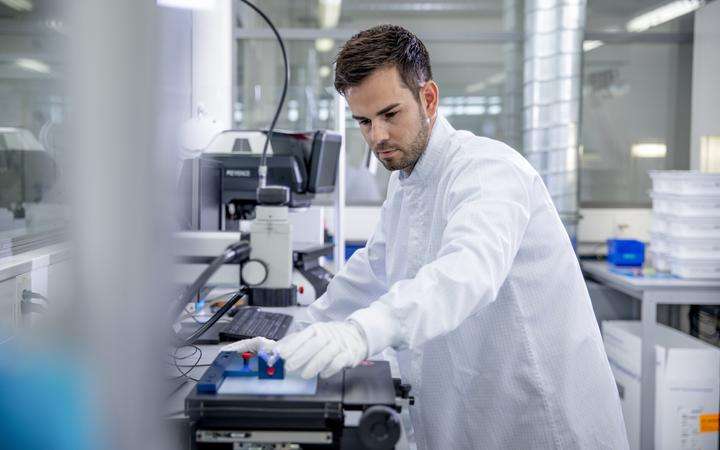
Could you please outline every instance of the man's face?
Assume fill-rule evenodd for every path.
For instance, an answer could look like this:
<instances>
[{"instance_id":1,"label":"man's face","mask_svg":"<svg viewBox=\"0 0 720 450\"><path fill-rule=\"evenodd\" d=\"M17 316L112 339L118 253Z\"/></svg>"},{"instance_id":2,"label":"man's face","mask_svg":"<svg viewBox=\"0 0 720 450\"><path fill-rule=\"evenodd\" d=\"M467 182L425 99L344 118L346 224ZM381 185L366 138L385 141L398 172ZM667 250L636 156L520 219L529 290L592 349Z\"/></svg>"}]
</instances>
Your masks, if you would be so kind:
<instances>
[{"instance_id":1,"label":"man's face","mask_svg":"<svg viewBox=\"0 0 720 450\"><path fill-rule=\"evenodd\" d=\"M404 170L409 174L426 147L430 128L428 117L422 105L403 82L396 67L377 69L358 85L347 89L345 93L353 117L359 124L363 137L377 157L388 170Z\"/></svg>"}]
</instances>

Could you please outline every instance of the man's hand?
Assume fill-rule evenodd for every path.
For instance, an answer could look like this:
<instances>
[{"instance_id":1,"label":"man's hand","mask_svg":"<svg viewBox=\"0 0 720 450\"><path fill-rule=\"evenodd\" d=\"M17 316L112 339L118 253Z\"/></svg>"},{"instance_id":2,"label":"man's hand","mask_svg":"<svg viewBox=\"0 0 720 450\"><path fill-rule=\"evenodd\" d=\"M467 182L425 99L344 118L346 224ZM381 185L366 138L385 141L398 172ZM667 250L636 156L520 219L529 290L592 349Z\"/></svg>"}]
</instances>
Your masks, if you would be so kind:
<instances>
[{"instance_id":1,"label":"man's hand","mask_svg":"<svg viewBox=\"0 0 720 450\"><path fill-rule=\"evenodd\" d=\"M224 352L236 352L240 353L247 352L258 353L261 349L269 353L277 346L279 342L262 337L256 337L254 338L237 341L227 345L223 346L220 350Z\"/></svg>"},{"instance_id":2,"label":"man's hand","mask_svg":"<svg viewBox=\"0 0 720 450\"><path fill-rule=\"evenodd\" d=\"M368 349L367 341L360 327L353 322L348 321L344 322L334 322L316 323L301 331L287 336L280 340L275 348L276 352L285 360L285 370L293 371L302 369L301 376L307 379L312 378L319 374L323 378L330 377L344 368L355 366L367 357Z\"/></svg>"}]
</instances>

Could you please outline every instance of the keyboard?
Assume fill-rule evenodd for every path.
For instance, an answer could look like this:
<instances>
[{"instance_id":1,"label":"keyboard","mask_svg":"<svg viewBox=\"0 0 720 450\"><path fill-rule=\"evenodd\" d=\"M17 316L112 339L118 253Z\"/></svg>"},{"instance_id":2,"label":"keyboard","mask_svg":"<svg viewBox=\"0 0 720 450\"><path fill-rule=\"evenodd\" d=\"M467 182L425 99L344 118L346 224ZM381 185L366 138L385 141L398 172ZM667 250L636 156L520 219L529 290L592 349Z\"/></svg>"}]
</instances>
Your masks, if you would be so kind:
<instances>
[{"instance_id":1,"label":"keyboard","mask_svg":"<svg viewBox=\"0 0 720 450\"><path fill-rule=\"evenodd\" d=\"M260 336L273 340L279 340L285 335L294 317L285 314L277 313L264 312L255 307L244 307L239 310L230 323L218 334L221 341L236 341Z\"/></svg>"}]
</instances>

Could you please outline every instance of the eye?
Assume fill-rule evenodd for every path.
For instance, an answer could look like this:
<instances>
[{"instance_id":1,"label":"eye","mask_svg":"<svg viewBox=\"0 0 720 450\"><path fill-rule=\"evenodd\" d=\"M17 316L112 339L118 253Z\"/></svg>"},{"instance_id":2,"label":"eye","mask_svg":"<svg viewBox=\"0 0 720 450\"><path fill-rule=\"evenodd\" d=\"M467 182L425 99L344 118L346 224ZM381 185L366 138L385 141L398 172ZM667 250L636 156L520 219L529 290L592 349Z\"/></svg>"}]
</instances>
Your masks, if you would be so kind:
<instances>
[{"instance_id":1,"label":"eye","mask_svg":"<svg viewBox=\"0 0 720 450\"><path fill-rule=\"evenodd\" d=\"M370 120L366 119L361 119L363 120L359 120L358 123L363 126L366 126L370 124Z\"/></svg>"},{"instance_id":2,"label":"eye","mask_svg":"<svg viewBox=\"0 0 720 450\"><path fill-rule=\"evenodd\" d=\"M394 112L389 112L385 114L385 118L388 119L390 119L394 117L397 113L397 111L392 111Z\"/></svg>"}]
</instances>

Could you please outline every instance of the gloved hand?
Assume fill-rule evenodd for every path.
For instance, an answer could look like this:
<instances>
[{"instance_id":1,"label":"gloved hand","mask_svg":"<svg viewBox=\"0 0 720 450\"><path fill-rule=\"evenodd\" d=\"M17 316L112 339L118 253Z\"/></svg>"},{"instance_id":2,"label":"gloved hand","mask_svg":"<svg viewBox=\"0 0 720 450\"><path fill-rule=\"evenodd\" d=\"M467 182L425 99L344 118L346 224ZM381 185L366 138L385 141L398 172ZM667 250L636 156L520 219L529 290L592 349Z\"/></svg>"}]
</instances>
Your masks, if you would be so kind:
<instances>
[{"instance_id":1,"label":"gloved hand","mask_svg":"<svg viewBox=\"0 0 720 450\"><path fill-rule=\"evenodd\" d=\"M369 356L367 341L360 326L353 322L347 321L345 322L324 322L316 323L299 332L287 336L280 340L275 348L276 353L285 360L285 370L294 371L302 369L301 376L308 379L319 375L324 378L330 377L344 368L353 367Z\"/></svg>"},{"instance_id":2,"label":"gloved hand","mask_svg":"<svg viewBox=\"0 0 720 450\"><path fill-rule=\"evenodd\" d=\"M226 352L236 352L240 353L247 352L258 353L261 349L269 353L274 350L278 343L277 341L272 340L262 337L256 337L254 338L237 341L224 346L219 350Z\"/></svg>"}]
</instances>

